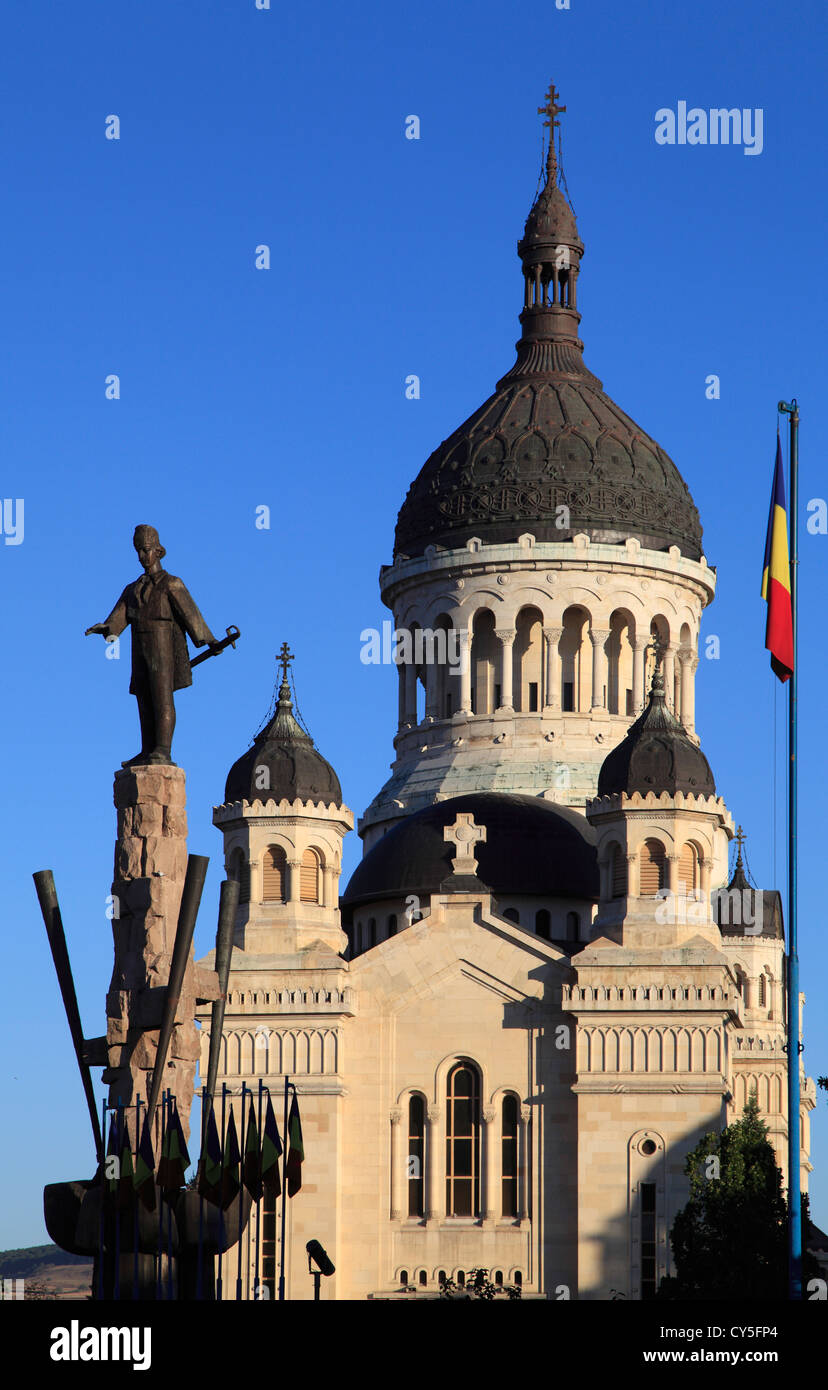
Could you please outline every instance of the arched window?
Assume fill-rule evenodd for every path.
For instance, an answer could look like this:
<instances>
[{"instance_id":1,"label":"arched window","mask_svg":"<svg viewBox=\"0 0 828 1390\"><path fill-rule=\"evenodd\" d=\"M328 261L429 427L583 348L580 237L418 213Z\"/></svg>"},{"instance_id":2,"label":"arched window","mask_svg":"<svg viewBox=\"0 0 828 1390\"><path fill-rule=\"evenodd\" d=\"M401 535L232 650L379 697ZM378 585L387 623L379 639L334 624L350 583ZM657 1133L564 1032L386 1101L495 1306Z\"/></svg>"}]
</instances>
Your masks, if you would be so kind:
<instances>
[{"instance_id":1,"label":"arched window","mask_svg":"<svg viewBox=\"0 0 828 1390\"><path fill-rule=\"evenodd\" d=\"M388 916L387 925L387 936L392 937L396 935L397 931L397 917L395 913Z\"/></svg>"},{"instance_id":2,"label":"arched window","mask_svg":"<svg viewBox=\"0 0 828 1390\"><path fill-rule=\"evenodd\" d=\"M658 892L666 887L666 856L664 846L660 841L653 839L647 839L641 848L640 855L640 895L645 896L655 896Z\"/></svg>"},{"instance_id":3,"label":"arched window","mask_svg":"<svg viewBox=\"0 0 828 1390\"><path fill-rule=\"evenodd\" d=\"M535 915L535 929L537 934L547 940L550 940L551 922L551 918L549 910L545 909L539 909Z\"/></svg>"},{"instance_id":4,"label":"arched window","mask_svg":"<svg viewBox=\"0 0 828 1390\"><path fill-rule=\"evenodd\" d=\"M420 1286L427 1286L427 1272L424 1268L418 1272L418 1282Z\"/></svg>"},{"instance_id":5,"label":"arched window","mask_svg":"<svg viewBox=\"0 0 828 1390\"><path fill-rule=\"evenodd\" d=\"M413 1217L424 1217L424 1191L425 1099L419 1095L410 1096L408 1111L408 1216Z\"/></svg>"},{"instance_id":6,"label":"arched window","mask_svg":"<svg viewBox=\"0 0 828 1390\"><path fill-rule=\"evenodd\" d=\"M317 850L310 848L305 850L302 857L300 873L300 900L305 903L320 903L320 859Z\"/></svg>"},{"instance_id":7,"label":"arched window","mask_svg":"<svg viewBox=\"0 0 828 1390\"><path fill-rule=\"evenodd\" d=\"M270 846L265 852L263 862L263 881L262 894L264 902L284 902L286 898L286 857L285 850L280 846Z\"/></svg>"},{"instance_id":8,"label":"arched window","mask_svg":"<svg viewBox=\"0 0 828 1390\"><path fill-rule=\"evenodd\" d=\"M479 1077L475 1068L468 1062L460 1062L452 1068L447 1079L446 1172L446 1216L477 1217L480 1210L480 1099Z\"/></svg>"},{"instance_id":9,"label":"arched window","mask_svg":"<svg viewBox=\"0 0 828 1390\"><path fill-rule=\"evenodd\" d=\"M369 947L375 946L377 940L376 919L370 918L368 922L368 943Z\"/></svg>"},{"instance_id":10,"label":"arched window","mask_svg":"<svg viewBox=\"0 0 828 1390\"><path fill-rule=\"evenodd\" d=\"M503 1284L503 1274L502 1270L495 1270L494 1273L493 1280L496 1286L501 1287Z\"/></svg>"},{"instance_id":11,"label":"arched window","mask_svg":"<svg viewBox=\"0 0 828 1390\"><path fill-rule=\"evenodd\" d=\"M518 925L520 921L518 910L514 908L508 908L502 914L504 918Z\"/></svg>"},{"instance_id":12,"label":"arched window","mask_svg":"<svg viewBox=\"0 0 828 1390\"><path fill-rule=\"evenodd\" d=\"M767 987L765 973L760 973L758 983L758 992L759 996L758 1005L761 1008L767 1008Z\"/></svg>"},{"instance_id":13,"label":"arched window","mask_svg":"<svg viewBox=\"0 0 828 1390\"><path fill-rule=\"evenodd\" d=\"M228 869L228 876L239 883L240 887L239 904L250 902L250 868L244 852L240 847L232 852Z\"/></svg>"},{"instance_id":14,"label":"arched window","mask_svg":"<svg viewBox=\"0 0 828 1390\"><path fill-rule=\"evenodd\" d=\"M680 855L678 873L679 885L684 887L686 895L696 894L700 886L699 875L699 861L698 852L695 845L688 842L683 845Z\"/></svg>"},{"instance_id":15,"label":"arched window","mask_svg":"<svg viewBox=\"0 0 828 1390\"><path fill-rule=\"evenodd\" d=\"M566 923L566 940L577 941L580 939L580 915L574 911L567 912Z\"/></svg>"},{"instance_id":16,"label":"arched window","mask_svg":"<svg viewBox=\"0 0 828 1390\"><path fill-rule=\"evenodd\" d=\"M610 866L610 883L611 895L613 899L625 897L627 893L627 868L626 857L620 845L616 843L612 847Z\"/></svg>"},{"instance_id":17,"label":"arched window","mask_svg":"<svg viewBox=\"0 0 828 1390\"><path fill-rule=\"evenodd\" d=\"M508 1094L503 1099L501 1111L502 1127L501 1150L501 1170L502 1216L514 1218L518 1216L518 1124L519 1116L518 1101L516 1095Z\"/></svg>"},{"instance_id":18,"label":"arched window","mask_svg":"<svg viewBox=\"0 0 828 1390\"><path fill-rule=\"evenodd\" d=\"M403 1288L408 1286L409 1279L408 1272L405 1268L400 1271L400 1283Z\"/></svg>"}]
</instances>

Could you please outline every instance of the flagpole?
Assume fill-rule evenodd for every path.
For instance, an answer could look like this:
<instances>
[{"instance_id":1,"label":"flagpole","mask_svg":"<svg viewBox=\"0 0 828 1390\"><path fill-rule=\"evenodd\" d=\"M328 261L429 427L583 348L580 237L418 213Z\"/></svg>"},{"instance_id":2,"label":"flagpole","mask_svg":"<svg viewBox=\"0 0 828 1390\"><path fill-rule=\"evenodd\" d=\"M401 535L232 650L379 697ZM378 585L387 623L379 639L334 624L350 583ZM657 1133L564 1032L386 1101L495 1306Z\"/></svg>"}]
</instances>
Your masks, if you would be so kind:
<instances>
[{"instance_id":1,"label":"flagpole","mask_svg":"<svg viewBox=\"0 0 828 1390\"><path fill-rule=\"evenodd\" d=\"M242 1084L240 1122L241 1152L239 1177L240 1179L238 1197L239 1204L238 1227L238 1239L236 1293L236 1301L242 1301L242 1246L243 1224L242 1216L243 1206L242 1200L244 1184L244 1162L246 1150L245 1119L245 1109L246 1085L243 1080Z\"/></svg>"},{"instance_id":2,"label":"flagpole","mask_svg":"<svg viewBox=\"0 0 828 1390\"><path fill-rule=\"evenodd\" d=\"M218 1270L216 1286L216 1301L223 1301L224 1233L223 1201L224 1197L224 1169L226 1154L226 1106L227 1084L223 1081L222 1086L221 1111L221 1152L222 1156L221 1177L221 1183L219 1195L218 1222L219 1236L218 1244L219 1250Z\"/></svg>"},{"instance_id":3,"label":"flagpole","mask_svg":"<svg viewBox=\"0 0 828 1390\"><path fill-rule=\"evenodd\" d=\"M206 1089L202 1086L201 1097L201 1113L200 1117L201 1133L201 1140L200 1155L197 1169L199 1181L198 1260L196 1291L196 1301L203 1301L203 1263L204 1259L203 1248L203 1228L204 1198L201 1189L201 1178L203 1169L205 1145L206 1123L205 1113L206 1099Z\"/></svg>"},{"instance_id":4,"label":"flagpole","mask_svg":"<svg viewBox=\"0 0 828 1390\"><path fill-rule=\"evenodd\" d=\"M255 1268L255 1281L254 1285L257 1297L262 1298L261 1244L261 1210L264 1193L262 1191L256 1204ZM261 1152L263 1142L262 1119L263 1093L263 1082L260 1076L258 1087L258 1138Z\"/></svg>"},{"instance_id":5,"label":"flagpole","mask_svg":"<svg viewBox=\"0 0 828 1390\"><path fill-rule=\"evenodd\" d=\"M136 1187L134 1196L133 1213L133 1300L137 1300L139 1296L138 1262L139 1227L138 1196ZM135 1130L136 1140L136 1169L138 1158L138 1151L140 1144L140 1121L141 1099L136 1093L136 1126Z\"/></svg>"},{"instance_id":6,"label":"flagpole","mask_svg":"<svg viewBox=\"0 0 828 1390\"><path fill-rule=\"evenodd\" d=\"M286 1236L287 1182L286 1176L287 1156L289 1146L288 1123L288 1104L290 1084L287 1074L285 1080L283 1135L283 1166L282 1179L281 1246L280 1271L278 1301L285 1301L285 1258Z\"/></svg>"},{"instance_id":7,"label":"flagpole","mask_svg":"<svg viewBox=\"0 0 828 1390\"><path fill-rule=\"evenodd\" d=\"M788 1006L787 1048L788 1056L788 1097L789 1299L797 1301L802 1298L802 1247L800 1174L801 1156L800 1131L800 1028L797 917L797 693L798 670L797 649L798 482L798 438L799 412L796 397L789 402L779 401L779 411L789 416L790 438L790 589L791 596L793 667L789 688L789 818L787 1002Z\"/></svg>"},{"instance_id":8,"label":"flagpole","mask_svg":"<svg viewBox=\"0 0 828 1390\"><path fill-rule=\"evenodd\" d=\"M98 1298L101 1302L104 1298L104 1260L105 1238L105 1200L108 1194L106 1172L107 1144L106 1140L107 1130L107 1117L108 1103L107 1099L103 1097L101 1121L103 1139L100 1169L101 1187L99 1233L98 1288Z\"/></svg>"}]
</instances>

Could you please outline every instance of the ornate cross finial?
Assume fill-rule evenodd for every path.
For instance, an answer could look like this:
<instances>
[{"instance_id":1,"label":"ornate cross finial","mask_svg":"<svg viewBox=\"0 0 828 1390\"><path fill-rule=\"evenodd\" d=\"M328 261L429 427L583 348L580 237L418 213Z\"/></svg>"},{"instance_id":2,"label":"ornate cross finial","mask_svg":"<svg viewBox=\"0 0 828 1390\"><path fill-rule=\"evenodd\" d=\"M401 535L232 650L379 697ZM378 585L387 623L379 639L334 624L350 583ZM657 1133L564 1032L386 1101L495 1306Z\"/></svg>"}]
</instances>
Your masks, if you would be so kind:
<instances>
[{"instance_id":1,"label":"ornate cross finial","mask_svg":"<svg viewBox=\"0 0 828 1390\"><path fill-rule=\"evenodd\" d=\"M557 173L557 160L555 152L555 130L561 123L556 119L559 114L566 111L567 107L558 104L559 94L556 90L554 83L550 83L545 99L544 105L538 108L538 114L544 114L547 118L543 123L549 130L549 145L547 153L547 180L555 182Z\"/></svg>"},{"instance_id":2,"label":"ornate cross finial","mask_svg":"<svg viewBox=\"0 0 828 1390\"><path fill-rule=\"evenodd\" d=\"M294 654L290 652L289 645L284 641L276 659L282 664L282 684L287 683L287 676L289 664L294 658Z\"/></svg>"},{"instance_id":3,"label":"ornate cross finial","mask_svg":"<svg viewBox=\"0 0 828 1390\"><path fill-rule=\"evenodd\" d=\"M457 851L452 860L453 874L476 876L477 867L475 851L475 845L487 839L486 827L475 825L473 813L458 813L453 825L444 826L444 840L455 845Z\"/></svg>"},{"instance_id":4,"label":"ornate cross finial","mask_svg":"<svg viewBox=\"0 0 828 1390\"><path fill-rule=\"evenodd\" d=\"M742 846L746 839L742 826L738 824L735 837L737 844L737 854L736 869L743 868Z\"/></svg>"}]
</instances>

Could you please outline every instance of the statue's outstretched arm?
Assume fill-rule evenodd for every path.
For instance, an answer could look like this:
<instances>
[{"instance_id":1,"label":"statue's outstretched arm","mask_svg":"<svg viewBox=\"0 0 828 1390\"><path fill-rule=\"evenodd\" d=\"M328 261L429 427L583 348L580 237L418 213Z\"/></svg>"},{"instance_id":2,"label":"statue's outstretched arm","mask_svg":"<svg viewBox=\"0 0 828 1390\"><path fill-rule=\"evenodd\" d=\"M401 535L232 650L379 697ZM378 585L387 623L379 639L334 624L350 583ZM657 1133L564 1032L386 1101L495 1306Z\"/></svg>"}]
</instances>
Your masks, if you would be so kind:
<instances>
[{"instance_id":1,"label":"statue's outstretched arm","mask_svg":"<svg viewBox=\"0 0 828 1390\"><path fill-rule=\"evenodd\" d=\"M124 591L109 616L101 623L88 628L84 635L100 633L106 637L118 636L122 633L127 625L126 591Z\"/></svg>"}]
</instances>

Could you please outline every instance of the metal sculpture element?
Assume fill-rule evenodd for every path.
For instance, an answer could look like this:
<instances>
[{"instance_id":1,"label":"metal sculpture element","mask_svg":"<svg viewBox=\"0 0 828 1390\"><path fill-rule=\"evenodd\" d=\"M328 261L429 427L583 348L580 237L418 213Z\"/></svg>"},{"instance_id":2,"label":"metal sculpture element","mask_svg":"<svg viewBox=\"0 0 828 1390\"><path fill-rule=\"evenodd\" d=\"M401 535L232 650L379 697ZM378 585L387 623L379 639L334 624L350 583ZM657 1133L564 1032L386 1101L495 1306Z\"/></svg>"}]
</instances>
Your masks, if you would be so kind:
<instances>
[{"instance_id":1,"label":"metal sculpture element","mask_svg":"<svg viewBox=\"0 0 828 1390\"><path fill-rule=\"evenodd\" d=\"M176 721L173 692L192 684L191 666L186 639L187 634L196 646L209 646L210 650L197 660L217 654L240 636L237 628L228 628L226 640L215 638L181 580L162 569L161 562L166 552L154 527L143 524L136 527L133 542L145 574L126 587L106 620L87 629L84 635L101 634L108 640L121 634L128 624L132 629L132 669L130 690L137 698L142 741L140 753L122 763L124 767L141 764L170 764L172 739Z\"/></svg>"}]
</instances>

